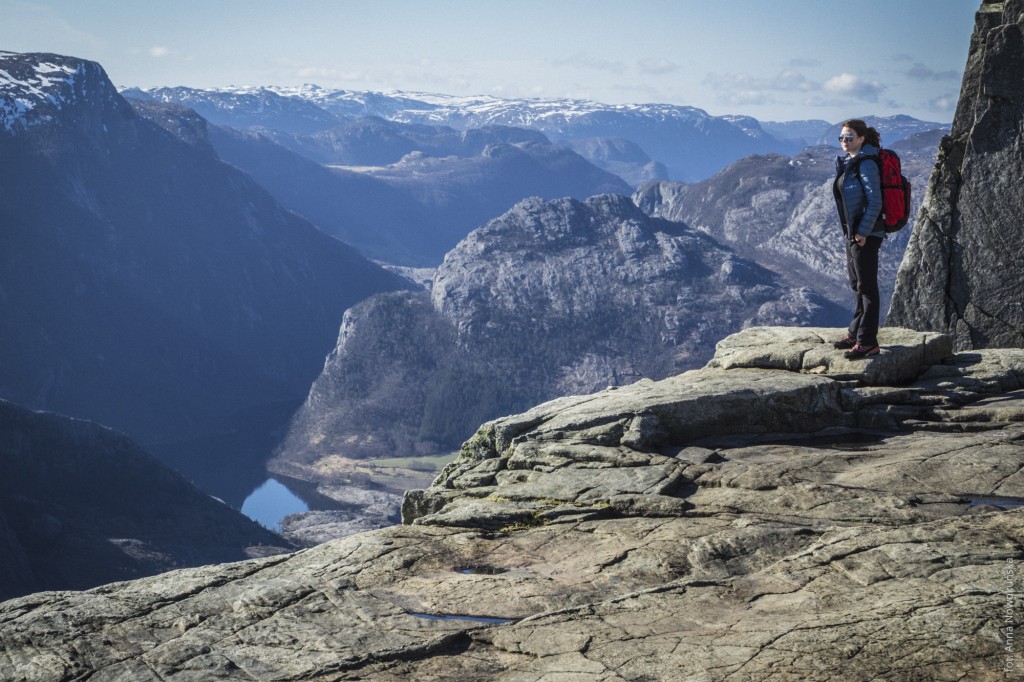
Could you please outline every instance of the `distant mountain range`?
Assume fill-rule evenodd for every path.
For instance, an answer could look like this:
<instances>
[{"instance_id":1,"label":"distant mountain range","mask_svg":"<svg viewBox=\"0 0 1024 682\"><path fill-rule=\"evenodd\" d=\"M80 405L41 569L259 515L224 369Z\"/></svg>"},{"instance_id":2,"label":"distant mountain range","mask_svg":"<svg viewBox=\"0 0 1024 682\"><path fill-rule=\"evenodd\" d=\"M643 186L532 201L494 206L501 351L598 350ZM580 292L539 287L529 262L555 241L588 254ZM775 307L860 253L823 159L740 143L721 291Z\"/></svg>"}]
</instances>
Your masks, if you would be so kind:
<instances>
[{"instance_id":1,"label":"distant mountain range","mask_svg":"<svg viewBox=\"0 0 1024 682\"><path fill-rule=\"evenodd\" d=\"M211 127L210 139L219 156L252 176L282 204L375 259L409 266L436 266L464 235L527 197L558 198L568 196L580 199L603 193L629 194L632 188L619 177L590 163L568 147L552 145L540 132L498 126L458 132L444 127L394 123L374 118L363 118L313 135L303 136L252 130L243 132L226 127Z\"/></svg>"},{"instance_id":2,"label":"distant mountain range","mask_svg":"<svg viewBox=\"0 0 1024 682\"><path fill-rule=\"evenodd\" d=\"M308 86L299 88L253 88L202 90L179 87L123 91L133 101L189 107L212 123L210 139L219 156L256 178L280 203L375 259L406 266L435 266L467 233L528 197L584 199L602 193L628 194L648 182L708 178L742 157L767 153L793 154L809 144L830 143L839 129L825 121L761 122L744 116L713 117L696 108L670 105L607 105L581 100L525 100L398 93L368 93ZM868 120L885 131L887 143L929 130L943 129L942 125L901 116Z\"/></svg>"},{"instance_id":3,"label":"distant mountain range","mask_svg":"<svg viewBox=\"0 0 1024 682\"><path fill-rule=\"evenodd\" d=\"M294 88L267 87L206 90L180 87L124 90L125 95L187 105L215 124L244 129L255 126L293 134L309 134L345 124L359 118L372 117L400 123L447 126L458 131L502 125L542 131L553 142L572 145L577 151L586 150L585 140L606 139L629 140L647 157L634 172L644 180L667 179L690 182L706 179L732 161L754 153L791 153L830 137L833 124L823 121L806 121L761 123L748 116L713 116L698 108L664 104L635 104L609 105L587 100L559 99L505 99L486 96L464 97L419 93L382 93L329 89L311 85ZM900 116L900 126L891 125L887 145L914 133L949 126ZM651 162L662 164L665 178L644 177L642 167ZM608 170L601 155L587 158Z\"/></svg>"}]
</instances>

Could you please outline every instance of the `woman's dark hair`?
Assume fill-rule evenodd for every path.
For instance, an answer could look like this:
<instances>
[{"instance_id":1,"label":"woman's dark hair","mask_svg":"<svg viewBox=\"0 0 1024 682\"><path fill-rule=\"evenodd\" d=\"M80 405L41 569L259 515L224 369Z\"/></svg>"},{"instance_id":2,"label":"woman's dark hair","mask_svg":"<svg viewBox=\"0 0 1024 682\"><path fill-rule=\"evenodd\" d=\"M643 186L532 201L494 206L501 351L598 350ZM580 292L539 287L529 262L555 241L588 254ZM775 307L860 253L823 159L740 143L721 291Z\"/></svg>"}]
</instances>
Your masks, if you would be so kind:
<instances>
[{"instance_id":1,"label":"woman's dark hair","mask_svg":"<svg viewBox=\"0 0 1024 682\"><path fill-rule=\"evenodd\" d=\"M881 147L880 134L874 127L869 127L863 120L857 119L852 119L844 122L842 126L854 130L858 137L865 137L865 143L876 147Z\"/></svg>"}]
</instances>

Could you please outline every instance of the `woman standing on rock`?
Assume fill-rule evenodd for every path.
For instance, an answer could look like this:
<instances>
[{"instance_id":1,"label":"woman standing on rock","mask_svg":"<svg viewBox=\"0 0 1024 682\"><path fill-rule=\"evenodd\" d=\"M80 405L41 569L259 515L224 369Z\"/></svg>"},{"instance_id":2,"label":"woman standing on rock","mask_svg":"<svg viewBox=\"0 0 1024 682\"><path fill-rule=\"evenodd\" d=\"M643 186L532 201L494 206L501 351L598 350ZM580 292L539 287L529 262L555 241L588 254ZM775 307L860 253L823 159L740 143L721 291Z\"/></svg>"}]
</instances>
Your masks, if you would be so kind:
<instances>
[{"instance_id":1,"label":"woman standing on rock","mask_svg":"<svg viewBox=\"0 0 1024 682\"><path fill-rule=\"evenodd\" d=\"M836 158L836 178L832 186L845 239L848 271L851 287L856 295L856 309L846 337L833 345L838 349L848 350L844 355L847 359L862 359L880 353L877 337L879 322L880 295L877 281L879 249L885 236L882 214L883 203L879 162L880 134L859 118L844 122L839 140L846 155Z\"/></svg>"}]
</instances>

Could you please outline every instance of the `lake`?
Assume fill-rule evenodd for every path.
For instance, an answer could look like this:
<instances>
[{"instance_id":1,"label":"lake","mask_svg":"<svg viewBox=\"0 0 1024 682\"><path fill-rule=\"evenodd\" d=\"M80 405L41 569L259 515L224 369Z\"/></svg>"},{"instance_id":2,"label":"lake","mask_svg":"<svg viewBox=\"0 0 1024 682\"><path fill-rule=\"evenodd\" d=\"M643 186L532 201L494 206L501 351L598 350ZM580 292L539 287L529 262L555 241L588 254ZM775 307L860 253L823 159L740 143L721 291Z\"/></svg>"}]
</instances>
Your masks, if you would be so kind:
<instances>
[{"instance_id":1,"label":"lake","mask_svg":"<svg viewBox=\"0 0 1024 682\"><path fill-rule=\"evenodd\" d=\"M252 490L243 501L240 512L272 531L281 531L280 521L289 514L318 510L341 509L341 504L317 492L315 484L279 476L275 476L266 479Z\"/></svg>"}]
</instances>

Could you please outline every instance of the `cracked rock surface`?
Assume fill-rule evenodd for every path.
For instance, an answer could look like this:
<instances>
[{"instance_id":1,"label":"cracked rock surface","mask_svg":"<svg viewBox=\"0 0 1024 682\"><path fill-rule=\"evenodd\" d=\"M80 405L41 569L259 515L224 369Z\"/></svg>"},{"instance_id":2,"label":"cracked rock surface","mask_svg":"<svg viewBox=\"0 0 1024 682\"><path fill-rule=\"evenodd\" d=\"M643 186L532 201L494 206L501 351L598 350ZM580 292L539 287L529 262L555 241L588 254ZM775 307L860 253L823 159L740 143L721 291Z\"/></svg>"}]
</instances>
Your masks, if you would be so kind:
<instances>
[{"instance_id":1,"label":"cracked rock surface","mask_svg":"<svg viewBox=\"0 0 1024 682\"><path fill-rule=\"evenodd\" d=\"M949 354L949 336L885 329L883 356L856 365L830 349L843 330L758 328L724 339L709 367L657 382L645 381L592 395L563 398L484 425L430 488L406 494L403 525L370 531L283 556L179 571L81 592L38 593L0 604L0 680L528 680L1004 680L1007 569L1018 570L1024 551L1024 349Z\"/></svg>"}]
</instances>

